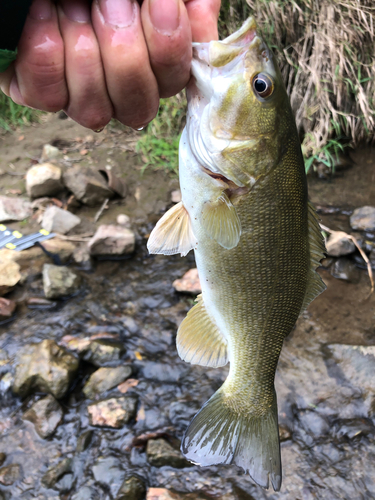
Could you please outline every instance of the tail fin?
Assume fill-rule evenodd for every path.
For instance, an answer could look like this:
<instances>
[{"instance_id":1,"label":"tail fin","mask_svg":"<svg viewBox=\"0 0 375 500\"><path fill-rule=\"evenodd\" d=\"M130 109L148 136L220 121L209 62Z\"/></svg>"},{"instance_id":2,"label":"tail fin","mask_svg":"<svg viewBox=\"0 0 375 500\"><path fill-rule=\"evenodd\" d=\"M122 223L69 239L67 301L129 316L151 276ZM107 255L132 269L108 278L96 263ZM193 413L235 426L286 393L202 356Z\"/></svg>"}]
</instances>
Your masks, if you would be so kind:
<instances>
[{"instance_id":1,"label":"tail fin","mask_svg":"<svg viewBox=\"0 0 375 500\"><path fill-rule=\"evenodd\" d=\"M260 417L247 414L242 415L234 411L225 405L225 397L221 387L194 417L184 436L181 447L181 451L187 459L196 464L203 466L219 464L235 464L243 468L257 484L265 488L269 488L269 478L275 491L279 491L281 486L281 465L276 394L268 413Z\"/></svg>"}]
</instances>

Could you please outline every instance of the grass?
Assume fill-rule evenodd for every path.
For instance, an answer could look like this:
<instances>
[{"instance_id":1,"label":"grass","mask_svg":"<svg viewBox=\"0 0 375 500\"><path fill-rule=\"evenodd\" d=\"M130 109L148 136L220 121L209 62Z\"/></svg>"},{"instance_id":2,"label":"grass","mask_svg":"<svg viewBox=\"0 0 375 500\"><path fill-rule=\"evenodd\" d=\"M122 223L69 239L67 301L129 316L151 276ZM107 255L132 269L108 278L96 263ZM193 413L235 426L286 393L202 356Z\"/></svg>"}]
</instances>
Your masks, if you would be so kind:
<instances>
[{"instance_id":1,"label":"grass","mask_svg":"<svg viewBox=\"0 0 375 500\"><path fill-rule=\"evenodd\" d=\"M16 104L8 97L0 91L0 128L1 128L7 131L11 131L20 126L25 125L38 121L41 112L35 110L27 107Z\"/></svg>"}]
</instances>

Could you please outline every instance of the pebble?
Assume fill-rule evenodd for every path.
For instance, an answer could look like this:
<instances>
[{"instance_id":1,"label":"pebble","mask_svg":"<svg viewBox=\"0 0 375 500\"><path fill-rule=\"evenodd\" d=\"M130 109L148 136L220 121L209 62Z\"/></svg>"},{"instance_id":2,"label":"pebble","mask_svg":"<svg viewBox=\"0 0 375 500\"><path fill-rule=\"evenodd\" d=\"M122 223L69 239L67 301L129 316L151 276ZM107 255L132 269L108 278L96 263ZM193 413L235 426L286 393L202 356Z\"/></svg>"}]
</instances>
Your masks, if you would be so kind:
<instances>
[{"instance_id":1,"label":"pebble","mask_svg":"<svg viewBox=\"0 0 375 500\"><path fill-rule=\"evenodd\" d=\"M12 387L14 382L14 377L11 372L8 372L4 374L0 380L0 394L5 395L5 393L9 391Z\"/></svg>"},{"instance_id":2,"label":"pebble","mask_svg":"<svg viewBox=\"0 0 375 500\"><path fill-rule=\"evenodd\" d=\"M148 492L147 493L146 500L183 500L185 496L186 495L182 496L181 495L175 492L170 491L164 488L149 488Z\"/></svg>"},{"instance_id":3,"label":"pebble","mask_svg":"<svg viewBox=\"0 0 375 500\"><path fill-rule=\"evenodd\" d=\"M13 221L21 221L31 216L32 214L32 210L31 203L27 199L23 198L16 198L4 196L0 196L0 222Z\"/></svg>"},{"instance_id":4,"label":"pebble","mask_svg":"<svg viewBox=\"0 0 375 500\"><path fill-rule=\"evenodd\" d=\"M354 252L356 248L352 240L350 240L345 232L339 231L334 231L330 233L330 234L326 244L327 255L334 257L338 257L350 254Z\"/></svg>"},{"instance_id":5,"label":"pebble","mask_svg":"<svg viewBox=\"0 0 375 500\"><path fill-rule=\"evenodd\" d=\"M35 429L40 436L45 439L52 436L58 426L62 422L63 416L63 412L61 407L52 395L48 395L35 403L31 408L24 413L23 419L31 421L35 425Z\"/></svg>"},{"instance_id":6,"label":"pebble","mask_svg":"<svg viewBox=\"0 0 375 500\"><path fill-rule=\"evenodd\" d=\"M102 176L96 171L92 169L83 167L80 165L75 165L67 170L63 175L63 180L66 187L75 195L76 199L89 206L95 206L114 196L114 192L108 188Z\"/></svg>"},{"instance_id":7,"label":"pebble","mask_svg":"<svg viewBox=\"0 0 375 500\"><path fill-rule=\"evenodd\" d=\"M123 483L118 493L116 500L142 500L145 498L146 488L143 480L137 476L134 475L127 478Z\"/></svg>"},{"instance_id":8,"label":"pebble","mask_svg":"<svg viewBox=\"0 0 375 500\"><path fill-rule=\"evenodd\" d=\"M100 367L106 364L111 363L118 362L125 351L124 345L120 342L115 342L110 340L102 339L97 339L90 342L87 350L84 354L84 360L88 361L96 366Z\"/></svg>"},{"instance_id":9,"label":"pebble","mask_svg":"<svg viewBox=\"0 0 375 500\"><path fill-rule=\"evenodd\" d=\"M64 210L56 206L50 206L45 210L42 221L42 228L50 232L54 232L58 233L65 234L81 223L81 219L72 213L66 210Z\"/></svg>"},{"instance_id":10,"label":"pebble","mask_svg":"<svg viewBox=\"0 0 375 500\"><path fill-rule=\"evenodd\" d=\"M120 366L115 368L108 368L102 367L95 371L90 377L84 386L83 391L86 397L93 399L97 395L110 389L111 389L130 377L133 369L129 366Z\"/></svg>"},{"instance_id":11,"label":"pebble","mask_svg":"<svg viewBox=\"0 0 375 500\"><path fill-rule=\"evenodd\" d=\"M16 302L12 300L1 297L0 298L0 321L2 321L11 318L15 311L17 306Z\"/></svg>"},{"instance_id":12,"label":"pebble","mask_svg":"<svg viewBox=\"0 0 375 500\"><path fill-rule=\"evenodd\" d=\"M350 223L351 227L355 230L370 231L375 231L375 207L371 206L366 206L356 209L350 217Z\"/></svg>"},{"instance_id":13,"label":"pebble","mask_svg":"<svg viewBox=\"0 0 375 500\"><path fill-rule=\"evenodd\" d=\"M347 281L353 283L358 283L360 280L360 271L352 261L344 257L337 260L330 268L331 275L335 278Z\"/></svg>"},{"instance_id":14,"label":"pebble","mask_svg":"<svg viewBox=\"0 0 375 500\"><path fill-rule=\"evenodd\" d=\"M42 164L35 165L28 170L26 176L26 190L30 198L38 198L48 196L52 196L60 192L63 188L61 169L52 163L44 163Z\"/></svg>"},{"instance_id":15,"label":"pebble","mask_svg":"<svg viewBox=\"0 0 375 500\"><path fill-rule=\"evenodd\" d=\"M121 467L121 463L117 458L113 457L107 457L98 460L93 466L92 470L95 480L100 484L110 489L112 496L115 498L123 483L125 476L125 471Z\"/></svg>"},{"instance_id":16,"label":"pebble","mask_svg":"<svg viewBox=\"0 0 375 500\"><path fill-rule=\"evenodd\" d=\"M43 269L43 283L44 293L47 299L52 299L59 298L71 295L77 292L81 283L80 277L72 271L65 267L48 264L44 264Z\"/></svg>"},{"instance_id":17,"label":"pebble","mask_svg":"<svg viewBox=\"0 0 375 500\"><path fill-rule=\"evenodd\" d=\"M100 225L96 232L88 244L89 250L91 255L96 256L124 255L133 253L135 248L135 235L133 231L125 227L116 225Z\"/></svg>"},{"instance_id":18,"label":"pebble","mask_svg":"<svg viewBox=\"0 0 375 500\"><path fill-rule=\"evenodd\" d=\"M79 437L77 441L76 451L79 453L83 452L88 448L91 443L93 435L93 431L89 430L84 432L79 436Z\"/></svg>"},{"instance_id":19,"label":"pebble","mask_svg":"<svg viewBox=\"0 0 375 500\"><path fill-rule=\"evenodd\" d=\"M103 427L121 428L131 420L136 415L137 397L133 396L124 396L117 398L110 398L97 403L93 403L88 406L88 410L90 422L90 425Z\"/></svg>"},{"instance_id":20,"label":"pebble","mask_svg":"<svg viewBox=\"0 0 375 500\"><path fill-rule=\"evenodd\" d=\"M192 464L185 459L182 455L180 451L175 449L163 438L151 440L147 441L147 446L146 451L148 460L150 464L156 467L169 466L176 468L182 468L192 466Z\"/></svg>"},{"instance_id":21,"label":"pebble","mask_svg":"<svg viewBox=\"0 0 375 500\"><path fill-rule=\"evenodd\" d=\"M0 484L4 485L5 486L9 486L21 478L21 469L20 465L16 464L10 464L10 465L0 468Z\"/></svg>"},{"instance_id":22,"label":"pebble","mask_svg":"<svg viewBox=\"0 0 375 500\"><path fill-rule=\"evenodd\" d=\"M182 199L181 190L179 189L175 190L174 189L171 193L171 202L174 203L179 203Z\"/></svg>"},{"instance_id":23,"label":"pebble","mask_svg":"<svg viewBox=\"0 0 375 500\"><path fill-rule=\"evenodd\" d=\"M52 488L58 480L66 474L71 472L72 468L73 460L70 458L65 458L60 462L56 465L50 468L44 475L41 480L43 485L48 488Z\"/></svg>"},{"instance_id":24,"label":"pebble","mask_svg":"<svg viewBox=\"0 0 375 500\"><path fill-rule=\"evenodd\" d=\"M186 272L181 279L178 279L173 282L173 286L176 291L196 295L202 292L201 286L198 274L198 269L194 268Z\"/></svg>"},{"instance_id":25,"label":"pebble","mask_svg":"<svg viewBox=\"0 0 375 500\"><path fill-rule=\"evenodd\" d=\"M78 369L79 361L62 347L58 345L53 340L47 339L37 344L27 344L20 349L16 366L13 390L17 395L23 397L36 391L40 391L52 394L57 399L62 398L67 392L70 384Z\"/></svg>"},{"instance_id":26,"label":"pebble","mask_svg":"<svg viewBox=\"0 0 375 500\"><path fill-rule=\"evenodd\" d=\"M125 227L130 228L131 225L129 216L125 214L119 214L116 219L117 224Z\"/></svg>"},{"instance_id":27,"label":"pebble","mask_svg":"<svg viewBox=\"0 0 375 500\"><path fill-rule=\"evenodd\" d=\"M20 266L18 263L10 261L4 260L0 262L0 297L6 294L13 289L13 287L21 280ZM19 253L11 250L8 251L15 253Z\"/></svg>"},{"instance_id":28,"label":"pebble","mask_svg":"<svg viewBox=\"0 0 375 500\"><path fill-rule=\"evenodd\" d=\"M42 161L44 161L52 159L56 157L60 154L60 150L56 147L51 145L52 144L45 144L43 147L41 158Z\"/></svg>"}]
</instances>

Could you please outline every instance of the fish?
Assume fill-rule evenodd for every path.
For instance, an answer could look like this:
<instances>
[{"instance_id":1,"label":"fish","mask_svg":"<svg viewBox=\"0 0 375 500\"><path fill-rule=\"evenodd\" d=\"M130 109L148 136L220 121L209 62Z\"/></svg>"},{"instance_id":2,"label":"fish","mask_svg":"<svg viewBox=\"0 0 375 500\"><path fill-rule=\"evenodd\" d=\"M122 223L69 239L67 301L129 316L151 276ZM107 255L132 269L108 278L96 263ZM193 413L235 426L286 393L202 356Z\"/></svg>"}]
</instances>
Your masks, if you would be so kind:
<instances>
[{"instance_id":1,"label":"fish","mask_svg":"<svg viewBox=\"0 0 375 500\"><path fill-rule=\"evenodd\" d=\"M181 451L188 460L198 465L237 464L259 485L279 492L282 480L277 403L274 381L276 369L284 339L292 330L299 316L316 296L325 290L325 285L316 270L325 252L324 242L315 210L308 200L307 181L297 128L280 71L273 55L262 38L254 18L250 16L240 29L223 40L206 43L193 43L192 76L187 88L187 121L179 145L179 175L182 200L162 216L151 233L147 244L150 254L183 255L194 250L202 291L177 331L177 350L182 359L190 363L210 367L220 367L230 363L229 372L224 383L193 418L182 439Z\"/></svg>"}]
</instances>

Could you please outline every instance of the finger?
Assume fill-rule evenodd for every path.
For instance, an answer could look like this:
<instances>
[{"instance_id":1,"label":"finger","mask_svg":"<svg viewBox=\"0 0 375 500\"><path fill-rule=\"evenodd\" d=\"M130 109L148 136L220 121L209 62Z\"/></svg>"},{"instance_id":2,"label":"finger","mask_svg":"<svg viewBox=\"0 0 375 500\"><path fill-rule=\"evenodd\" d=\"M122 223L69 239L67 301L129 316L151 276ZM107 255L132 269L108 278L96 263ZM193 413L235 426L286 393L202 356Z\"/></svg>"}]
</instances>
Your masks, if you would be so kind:
<instances>
[{"instance_id":1,"label":"finger","mask_svg":"<svg viewBox=\"0 0 375 500\"><path fill-rule=\"evenodd\" d=\"M221 0L184 0L189 17L192 33L193 42L207 42L218 39L218 28L217 26L220 8Z\"/></svg>"},{"instance_id":2,"label":"finger","mask_svg":"<svg viewBox=\"0 0 375 500\"><path fill-rule=\"evenodd\" d=\"M68 101L68 94L64 72L64 48L59 29L56 8L50 0L34 0L31 6L18 47L18 54L14 67L15 73L9 85L9 95L15 102L46 111L57 111L65 107Z\"/></svg>"},{"instance_id":3,"label":"finger","mask_svg":"<svg viewBox=\"0 0 375 500\"><path fill-rule=\"evenodd\" d=\"M114 115L121 122L134 128L142 127L154 118L158 110L159 98L157 82L150 65L147 47L144 37L141 23L140 8L138 4L130 0L95 0L92 13L93 24L100 47L108 92L114 108Z\"/></svg>"},{"instance_id":4,"label":"finger","mask_svg":"<svg viewBox=\"0 0 375 500\"><path fill-rule=\"evenodd\" d=\"M9 98L10 96L10 85L12 80L15 73L14 67L14 63L12 63L5 71L0 73L0 88L4 94L6 94Z\"/></svg>"},{"instance_id":5,"label":"finger","mask_svg":"<svg viewBox=\"0 0 375 500\"><path fill-rule=\"evenodd\" d=\"M189 79L192 53L191 44L191 31L188 16L182 0L146 0L142 6L142 23L152 68L158 83L160 97L169 97L181 91L186 85Z\"/></svg>"},{"instance_id":6,"label":"finger","mask_svg":"<svg viewBox=\"0 0 375 500\"><path fill-rule=\"evenodd\" d=\"M99 47L91 22L90 4L88 0L62 0L58 10L59 23L65 49L65 75L69 93L69 102L65 110L68 115L77 122L86 127L95 130L102 128L110 121L113 111L106 87Z\"/></svg>"}]
</instances>

